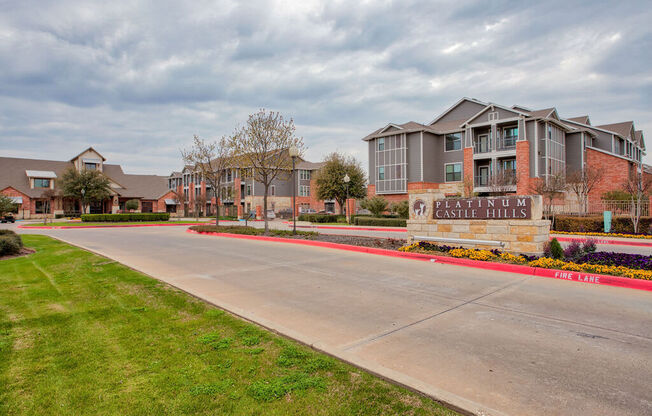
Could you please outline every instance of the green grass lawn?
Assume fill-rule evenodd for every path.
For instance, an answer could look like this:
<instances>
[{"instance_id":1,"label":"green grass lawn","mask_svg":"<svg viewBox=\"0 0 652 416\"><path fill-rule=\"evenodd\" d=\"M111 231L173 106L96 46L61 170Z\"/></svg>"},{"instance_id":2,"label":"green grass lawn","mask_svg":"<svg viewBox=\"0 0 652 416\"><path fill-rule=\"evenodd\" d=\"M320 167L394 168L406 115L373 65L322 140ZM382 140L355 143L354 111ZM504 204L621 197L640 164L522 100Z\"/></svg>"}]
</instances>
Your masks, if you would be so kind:
<instances>
[{"instance_id":1,"label":"green grass lawn","mask_svg":"<svg viewBox=\"0 0 652 416\"><path fill-rule=\"evenodd\" d=\"M110 415L213 414L282 415L292 414L365 415L395 414L432 415L453 415L434 402L232 316L169 286L115 262L44 236L24 235L25 245L37 250L30 256L0 261L0 415Z\"/></svg>"}]
</instances>

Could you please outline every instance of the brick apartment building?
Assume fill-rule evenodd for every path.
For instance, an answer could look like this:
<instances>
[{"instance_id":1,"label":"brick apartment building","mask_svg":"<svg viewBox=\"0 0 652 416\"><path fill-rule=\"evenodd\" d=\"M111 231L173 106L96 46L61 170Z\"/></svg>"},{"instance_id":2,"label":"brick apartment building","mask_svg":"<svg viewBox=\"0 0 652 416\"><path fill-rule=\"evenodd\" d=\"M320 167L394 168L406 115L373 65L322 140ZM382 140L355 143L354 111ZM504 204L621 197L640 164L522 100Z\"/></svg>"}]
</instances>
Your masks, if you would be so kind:
<instances>
[{"instance_id":1,"label":"brick apartment building","mask_svg":"<svg viewBox=\"0 0 652 416\"><path fill-rule=\"evenodd\" d=\"M49 204L49 215L77 215L81 212L79 200L56 195L58 189L56 180L68 169L72 167L78 170L87 169L98 170L110 180L111 197L103 201L95 201L86 209L90 213L116 213L124 210L126 201L136 199L139 203L138 212L174 212L176 208L174 201L174 194L167 188L167 177L152 175L137 175L125 174L120 165L108 164L103 156L91 147L90 147L68 161L62 161L0 157L0 193L12 198L16 205L16 218L43 218ZM55 197L50 197L47 191L55 191Z\"/></svg>"},{"instance_id":2,"label":"brick apartment building","mask_svg":"<svg viewBox=\"0 0 652 416\"><path fill-rule=\"evenodd\" d=\"M217 202L210 185L201 176L193 166L186 166L180 171L171 173L168 179L168 189L179 193L183 193L186 204L185 208L178 207L179 211L185 210L189 215L194 213L198 199L201 203L199 212L214 214L216 203L227 208L223 211L233 215L241 216L245 213L255 212L263 207L264 188L263 184L254 180L245 169L234 167L222 173L221 188L218 193ZM323 164L310 162L300 159L296 165L296 201L298 213L304 212L308 209L318 211L335 212L339 209L339 205L334 201L319 200L316 196L315 174ZM292 193L293 181L290 171L275 178L270 186L268 197L268 209L276 212L292 208Z\"/></svg>"},{"instance_id":3,"label":"brick apartment building","mask_svg":"<svg viewBox=\"0 0 652 416\"><path fill-rule=\"evenodd\" d=\"M438 189L442 197L468 194L469 189L480 195L495 194L497 178L501 178L501 192L520 194L531 194L533 181L545 180L553 175L570 173L590 166L606 170L604 177L590 196L590 201L598 201L604 192L619 189L633 168L648 171L649 167L641 163L646 150L643 132L636 129L633 121L593 126L589 116L561 118L554 107L536 110L516 105L509 107L468 98L463 98L427 124L412 122L386 125L362 139L368 143L369 155L369 195L381 195L390 200L403 200L408 198L408 191L414 189Z\"/></svg>"}]
</instances>

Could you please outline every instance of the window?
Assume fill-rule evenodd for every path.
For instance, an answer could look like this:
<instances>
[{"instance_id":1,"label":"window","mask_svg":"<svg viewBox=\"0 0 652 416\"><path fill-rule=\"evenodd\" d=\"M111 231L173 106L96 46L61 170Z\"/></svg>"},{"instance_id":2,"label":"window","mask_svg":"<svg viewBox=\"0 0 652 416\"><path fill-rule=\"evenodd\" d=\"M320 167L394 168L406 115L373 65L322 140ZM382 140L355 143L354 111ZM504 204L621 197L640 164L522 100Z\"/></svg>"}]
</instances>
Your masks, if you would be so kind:
<instances>
[{"instance_id":1,"label":"window","mask_svg":"<svg viewBox=\"0 0 652 416\"><path fill-rule=\"evenodd\" d=\"M272 185L270 190L270 194L271 196L275 196L275 185Z\"/></svg>"},{"instance_id":2,"label":"window","mask_svg":"<svg viewBox=\"0 0 652 416\"><path fill-rule=\"evenodd\" d=\"M460 150L461 148L461 133L455 133L451 134L447 134L445 140L445 150L448 151Z\"/></svg>"},{"instance_id":3,"label":"window","mask_svg":"<svg viewBox=\"0 0 652 416\"><path fill-rule=\"evenodd\" d=\"M300 185L299 188L299 196L306 197L310 196L310 187L306 185Z\"/></svg>"},{"instance_id":4,"label":"window","mask_svg":"<svg viewBox=\"0 0 652 416\"><path fill-rule=\"evenodd\" d=\"M300 170L299 172L299 176L300 180L310 180L311 178L311 171L307 170Z\"/></svg>"},{"instance_id":5,"label":"window","mask_svg":"<svg viewBox=\"0 0 652 416\"><path fill-rule=\"evenodd\" d=\"M230 169L228 170L227 171L227 182L231 182L232 180L232 170Z\"/></svg>"},{"instance_id":6,"label":"window","mask_svg":"<svg viewBox=\"0 0 652 416\"><path fill-rule=\"evenodd\" d=\"M515 172L516 170L516 160L514 159L510 159L506 160L502 160L502 167L503 171L510 172Z\"/></svg>"},{"instance_id":7,"label":"window","mask_svg":"<svg viewBox=\"0 0 652 416\"><path fill-rule=\"evenodd\" d=\"M95 163L89 163L85 162L84 165L84 169L89 170L96 170L97 168L97 164Z\"/></svg>"},{"instance_id":8,"label":"window","mask_svg":"<svg viewBox=\"0 0 652 416\"><path fill-rule=\"evenodd\" d=\"M251 196L251 185L247 185L246 194L247 196Z\"/></svg>"},{"instance_id":9,"label":"window","mask_svg":"<svg viewBox=\"0 0 652 416\"><path fill-rule=\"evenodd\" d=\"M195 189L195 196L197 197L201 195L201 188L198 186L196 186Z\"/></svg>"},{"instance_id":10,"label":"window","mask_svg":"<svg viewBox=\"0 0 652 416\"><path fill-rule=\"evenodd\" d=\"M385 139L383 138L379 138L378 141L378 150L381 151L385 150Z\"/></svg>"},{"instance_id":11,"label":"window","mask_svg":"<svg viewBox=\"0 0 652 416\"><path fill-rule=\"evenodd\" d=\"M453 164L447 164L445 167L445 176L446 174L445 182L452 182L461 181L462 171L462 163L455 163Z\"/></svg>"},{"instance_id":12,"label":"window","mask_svg":"<svg viewBox=\"0 0 652 416\"><path fill-rule=\"evenodd\" d=\"M508 128L504 129L504 146L507 147L511 147L516 145L516 143L518 136L518 128L516 127L511 127L513 128Z\"/></svg>"},{"instance_id":13,"label":"window","mask_svg":"<svg viewBox=\"0 0 652 416\"><path fill-rule=\"evenodd\" d=\"M38 200L37 200L35 202L35 213L38 214L42 214L46 213L46 201Z\"/></svg>"},{"instance_id":14,"label":"window","mask_svg":"<svg viewBox=\"0 0 652 416\"><path fill-rule=\"evenodd\" d=\"M499 117L499 113L497 112L492 112L488 113L488 120L490 121L497 120Z\"/></svg>"},{"instance_id":15,"label":"window","mask_svg":"<svg viewBox=\"0 0 652 416\"><path fill-rule=\"evenodd\" d=\"M384 180L385 178L385 168L383 167L379 167L378 170L378 179L380 180Z\"/></svg>"},{"instance_id":16,"label":"window","mask_svg":"<svg viewBox=\"0 0 652 416\"><path fill-rule=\"evenodd\" d=\"M38 178L34 179L34 187L37 188L49 188L50 186L50 179L45 179Z\"/></svg>"}]
</instances>

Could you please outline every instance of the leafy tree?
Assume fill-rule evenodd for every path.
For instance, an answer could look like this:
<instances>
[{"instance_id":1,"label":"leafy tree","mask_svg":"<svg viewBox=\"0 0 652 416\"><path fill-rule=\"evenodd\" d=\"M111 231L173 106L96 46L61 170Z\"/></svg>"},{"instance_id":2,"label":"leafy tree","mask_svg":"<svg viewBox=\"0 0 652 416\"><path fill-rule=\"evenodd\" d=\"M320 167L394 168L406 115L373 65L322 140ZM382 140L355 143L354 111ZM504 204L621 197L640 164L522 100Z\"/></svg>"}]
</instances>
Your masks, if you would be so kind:
<instances>
[{"instance_id":1,"label":"leafy tree","mask_svg":"<svg viewBox=\"0 0 652 416\"><path fill-rule=\"evenodd\" d=\"M219 225L219 205L220 199L218 194L225 171L233 167L232 151L232 147L227 138L223 137L219 140L211 142L207 142L195 135L193 136L193 146L189 149L182 151L182 156L185 163L194 166L195 171L200 174L206 183L211 186L216 203L215 218L216 225ZM207 203L205 195L203 206Z\"/></svg>"},{"instance_id":2,"label":"leafy tree","mask_svg":"<svg viewBox=\"0 0 652 416\"><path fill-rule=\"evenodd\" d=\"M564 258L564 250L559 242L556 238L553 238L550 242L550 254L552 258L557 259L563 260Z\"/></svg>"},{"instance_id":3,"label":"leafy tree","mask_svg":"<svg viewBox=\"0 0 652 416\"><path fill-rule=\"evenodd\" d=\"M76 198L80 203L82 214L86 212L86 208L91 201L101 201L111 197L110 181L102 173L96 170L88 170L84 169L79 171L72 167L62 174L58 186L61 190L64 197Z\"/></svg>"},{"instance_id":4,"label":"leafy tree","mask_svg":"<svg viewBox=\"0 0 652 416\"><path fill-rule=\"evenodd\" d=\"M376 195L370 198L366 198L361 201L361 207L368 210L376 217L382 217L383 212L387 211L388 207L388 203L386 199L381 196Z\"/></svg>"},{"instance_id":5,"label":"leafy tree","mask_svg":"<svg viewBox=\"0 0 652 416\"><path fill-rule=\"evenodd\" d=\"M0 217L4 216L5 214L13 211L15 207L15 205L14 201L10 198L2 194L0 194Z\"/></svg>"},{"instance_id":6,"label":"leafy tree","mask_svg":"<svg viewBox=\"0 0 652 416\"><path fill-rule=\"evenodd\" d=\"M406 200L398 202L396 202L391 204L390 209L391 212L396 214L401 218L408 218L409 216L409 202Z\"/></svg>"},{"instance_id":7,"label":"leafy tree","mask_svg":"<svg viewBox=\"0 0 652 416\"><path fill-rule=\"evenodd\" d=\"M601 195L601 199L604 201L628 201L631 199L631 195L621 190L610 190L612 191L605 192Z\"/></svg>"},{"instance_id":8,"label":"leafy tree","mask_svg":"<svg viewBox=\"0 0 652 416\"><path fill-rule=\"evenodd\" d=\"M129 211L133 210L137 210L139 206L139 203L137 199L132 199L125 202L125 209Z\"/></svg>"},{"instance_id":9,"label":"leafy tree","mask_svg":"<svg viewBox=\"0 0 652 416\"><path fill-rule=\"evenodd\" d=\"M334 152L324 158L324 164L316 174L316 196L322 200L326 200L333 199L337 201L340 207L340 214L343 214L345 202L347 195L347 185L344 181L344 177L348 175L350 179L348 186L348 194L349 198L364 198L366 195L366 178L360 163L354 157Z\"/></svg>"},{"instance_id":10,"label":"leafy tree","mask_svg":"<svg viewBox=\"0 0 652 416\"><path fill-rule=\"evenodd\" d=\"M231 139L230 144L239 166L247 170L253 179L264 186L263 207L263 214L265 222L265 234L269 235L269 228L267 212L269 189L273 180L280 177L290 177L292 161L288 150L292 147L296 147L300 156L304 150L303 139L295 136L295 126L292 119L287 120L277 112L268 112L261 110L254 114L250 115L245 125L237 129Z\"/></svg>"}]
</instances>

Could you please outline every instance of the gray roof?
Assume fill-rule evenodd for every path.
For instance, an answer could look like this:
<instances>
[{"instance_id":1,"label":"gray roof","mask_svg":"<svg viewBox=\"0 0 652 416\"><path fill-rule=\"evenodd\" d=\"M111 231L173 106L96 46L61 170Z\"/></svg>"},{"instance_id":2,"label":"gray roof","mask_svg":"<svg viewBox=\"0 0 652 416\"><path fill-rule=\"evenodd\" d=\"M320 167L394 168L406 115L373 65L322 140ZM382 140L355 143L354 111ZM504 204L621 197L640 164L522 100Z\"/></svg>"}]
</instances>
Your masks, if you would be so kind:
<instances>
[{"instance_id":1,"label":"gray roof","mask_svg":"<svg viewBox=\"0 0 652 416\"><path fill-rule=\"evenodd\" d=\"M322 162L311 162L303 160L296 165L296 169L306 170L310 170L315 171L313 170L318 170L325 164Z\"/></svg>"},{"instance_id":2,"label":"gray roof","mask_svg":"<svg viewBox=\"0 0 652 416\"><path fill-rule=\"evenodd\" d=\"M75 166L70 162L20 158L0 157L0 190L11 187L32 198L39 198L45 190L30 188L29 179L26 174L26 170L45 171L52 171L60 178L64 171ZM167 177L154 175L135 175L125 174L120 165L103 164L103 174L124 188L111 188L121 196L148 199L158 199L168 191L167 182Z\"/></svg>"},{"instance_id":3,"label":"gray roof","mask_svg":"<svg viewBox=\"0 0 652 416\"><path fill-rule=\"evenodd\" d=\"M602 125L596 126L596 127L613 132L619 135L624 138L630 137L633 126L633 121L622 122Z\"/></svg>"},{"instance_id":4,"label":"gray roof","mask_svg":"<svg viewBox=\"0 0 652 416\"><path fill-rule=\"evenodd\" d=\"M586 116L582 116L569 118L567 120L576 122L582 124L586 125L590 125L589 115L588 117L588 115L584 115Z\"/></svg>"},{"instance_id":5,"label":"gray roof","mask_svg":"<svg viewBox=\"0 0 652 416\"><path fill-rule=\"evenodd\" d=\"M556 109L553 107L549 108L531 111L528 112L530 116L530 117L539 118L546 118Z\"/></svg>"}]
</instances>

